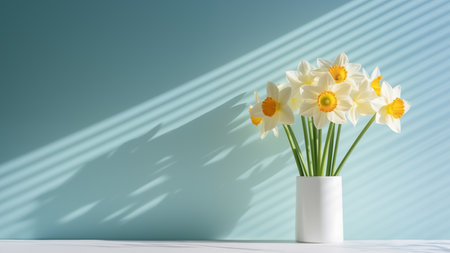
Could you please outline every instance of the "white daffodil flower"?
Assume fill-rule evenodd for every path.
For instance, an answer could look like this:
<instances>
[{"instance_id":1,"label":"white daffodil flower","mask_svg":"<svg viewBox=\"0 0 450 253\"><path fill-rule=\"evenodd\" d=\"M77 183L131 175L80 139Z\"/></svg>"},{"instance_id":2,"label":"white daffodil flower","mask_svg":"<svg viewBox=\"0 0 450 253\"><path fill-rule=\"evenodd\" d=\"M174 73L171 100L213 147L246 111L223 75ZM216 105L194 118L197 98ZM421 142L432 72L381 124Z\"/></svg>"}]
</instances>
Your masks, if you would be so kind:
<instances>
[{"instance_id":1,"label":"white daffodil flower","mask_svg":"<svg viewBox=\"0 0 450 253\"><path fill-rule=\"evenodd\" d=\"M370 78L369 76L365 69L363 69L363 74L364 76L370 83L371 88L376 92L377 96L380 96L380 89L381 91L380 81L383 77L380 72L378 65L372 72Z\"/></svg>"},{"instance_id":2,"label":"white daffodil flower","mask_svg":"<svg viewBox=\"0 0 450 253\"><path fill-rule=\"evenodd\" d=\"M399 85L394 88L392 88L390 84L384 81L383 82L381 88L380 94L384 101L383 105L380 109L376 115L376 122L379 124L385 124L393 131L397 133L401 133L401 124L400 119L410 108L410 104L406 101L400 98L401 96L401 88Z\"/></svg>"},{"instance_id":3,"label":"white daffodil flower","mask_svg":"<svg viewBox=\"0 0 450 253\"><path fill-rule=\"evenodd\" d=\"M293 71L287 71L286 73L286 77L289 82L294 86L292 87L296 87L300 88L304 85L312 85L316 83L317 77L317 76L312 73L313 68L311 64L307 61L303 61L298 65L298 69Z\"/></svg>"},{"instance_id":4,"label":"white daffodil flower","mask_svg":"<svg viewBox=\"0 0 450 253\"><path fill-rule=\"evenodd\" d=\"M378 96L369 84L369 81L364 79L354 88L351 91L350 96L353 101L352 106L348 112L348 118L355 127L359 118L359 117L367 115L376 113L383 105L384 99Z\"/></svg>"},{"instance_id":5,"label":"white daffodil flower","mask_svg":"<svg viewBox=\"0 0 450 253\"><path fill-rule=\"evenodd\" d=\"M316 128L321 129L330 121L338 124L342 124L346 122L346 117L345 115L352 105L352 101L350 97L351 87L350 83L344 83L336 85L334 79L329 73L320 77L317 86L304 86L302 95L304 100L300 108L300 114L313 117Z\"/></svg>"},{"instance_id":6,"label":"white daffodil flower","mask_svg":"<svg viewBox=\"0 0 450 253\"><path fill-rule=\"evenodd\" d=\"M279 90L275 84L270 81L267 85L267 97L264 101L255 104L255 106L251 109L250 114L252 117L261 118L264 123L264 132L274 129L278 123L286 124L290 125L294 123L294 115L288 103L290 99L292 91L290 87L286 87L281 90Z\"/></svg>"},{"instance_id":7,"label":"white daffodil flower","mask_svg":"<svg viewBox=\"0 0 450 253\"><path fill-rule=\"evenodd\" d=\"M268 132L269 131L265 131L265 127L264 120L265 119L261 118L250 116L251 121L255 126L259 126L257 125L261 124L261 131L260 138L263 139L265 138ZM255 98L255 102L256 104L260 103L260 99L257 92L255 90L254 94ZM278 128L276 127L272 129L272 130L275 136L278 137ZM253 106L250 106L249 111L249 113L251 113Z\"/></svg>"},{"instance_id":8,"label":"white daffodil flower","mask_svg":"<svg viewBox=\"0 0 450 253\"><path fill-rule=\"evenodd\" d=\"M278 89L281 90L287 87L290 87L292 92L291 95L290 100L289 98L288 104L293 112L294 114L299 113L300 106L303 100L301 93L301 88L291 83L283 83L278 85Z\"/></svg>"},{"instance_id":9,"label":"white daffodil flower","mask_svg":"<svg viewBox=\"0 0 450 253\"><path fill-rule=\"evenodd\" d=\"M332 76L336 84L344 83L345 82L349 83L353 86L355 86L357 81L364 78L362 74L358 72L362 66L360 64L350 63L346 54L343 52L337 56L333 62L320 58L317 59L317 63L319 68L313 71L313 73L320 76L321 75L328 73Z\"/></svg>"}]
</instances>

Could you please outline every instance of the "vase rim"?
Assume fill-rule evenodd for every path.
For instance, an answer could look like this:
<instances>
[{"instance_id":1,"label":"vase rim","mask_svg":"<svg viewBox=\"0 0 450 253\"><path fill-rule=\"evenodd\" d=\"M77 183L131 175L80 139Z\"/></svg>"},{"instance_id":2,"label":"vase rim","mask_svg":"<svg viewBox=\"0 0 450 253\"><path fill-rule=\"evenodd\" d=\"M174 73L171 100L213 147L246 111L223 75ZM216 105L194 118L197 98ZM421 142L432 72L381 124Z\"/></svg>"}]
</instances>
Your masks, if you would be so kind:
<instances>
[{"instance_id":1,"label":"vase rim","mask_svg":"<svg viewBox=\"0 0 450 253\"><path fill-rule=\"evenodd\" d=\"M297 176L297 178L340 178L343 176Z\"/></svg>"},{"instance_id":2,"label":"vase rim","mask_svg":"<svg viewBox=\"0 0 450 253\"><path fill-rule=\"evenodd\" d=\"M297 181L342 181L342 176L297 176Z\"/></svg>"}]
</instances>

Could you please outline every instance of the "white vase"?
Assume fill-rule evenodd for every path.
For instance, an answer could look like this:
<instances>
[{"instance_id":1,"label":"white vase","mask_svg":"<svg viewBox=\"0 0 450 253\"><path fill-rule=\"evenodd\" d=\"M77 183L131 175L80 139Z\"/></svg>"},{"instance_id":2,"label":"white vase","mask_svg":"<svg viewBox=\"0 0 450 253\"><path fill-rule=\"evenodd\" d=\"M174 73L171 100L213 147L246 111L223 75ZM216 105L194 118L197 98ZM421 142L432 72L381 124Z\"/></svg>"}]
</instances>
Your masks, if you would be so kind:
<instances>
[{"instance_id":1,"label":"white vase","mask_svg":"<svg viewBox=\"0 0 450 253\"><path fill-rule=\"evenodd\" d=\"M341 176L316 177L299 177L297 179L296 215L296 242L330 243L343 242L343 218L342 195L342 180Z\"/></svg>"}]
</instances>

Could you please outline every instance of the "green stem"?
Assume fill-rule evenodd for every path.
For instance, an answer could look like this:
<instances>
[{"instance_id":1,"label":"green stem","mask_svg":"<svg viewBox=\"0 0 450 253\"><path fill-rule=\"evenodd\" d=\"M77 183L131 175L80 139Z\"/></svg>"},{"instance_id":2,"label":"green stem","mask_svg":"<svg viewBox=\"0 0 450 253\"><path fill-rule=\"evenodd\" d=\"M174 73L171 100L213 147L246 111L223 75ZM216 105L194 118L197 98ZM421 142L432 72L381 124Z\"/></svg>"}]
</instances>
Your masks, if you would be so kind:
<instances>
[{"instance_id":1,"label":"green stem","mask_svg":"<svg viewBox=\"0 0 450 253\"><path fill-rule=\"evenodd\" d=\"M331 140L329 147L327 162L327 165L326 176L331 176L332 174L331 170L333 155L334 146L335 130L335 126L334 126L332 131Z\"/></svg>"},{"instance_id":2,"label":"green stem","mask_svg":"<svg viewBox=\"0 0 450 253\"><path fill-rule=\"evenodd\" d=\"M333 154L333 158L331 170L331 175L334 175L335 173L335 169L336 159L338 151L339 142L341 130L342 124L339 124L336 136L335 145Z\"/></svg>"},{"instance_id":3,"label":"green stem","mask_svg":"<svg viewBox=\"0 0 450 253\"><path fill-rule=\"evenodd\" d=\"M325 166L325 162L328 154L329 146L331 140L331 136L332 132L334 129L334 123L332 122L329 123L328 131L327 135L323 152L321 163L320 175L323 176Z\"/></svg>"},{"instance_id":4,"label":"green stem","mask_svg":"<svg viewBox=\"0 0 450 253\"><path fill-rule=\"evenodd\" d=\"M293 130L291 126L289 125L287 125L287 127L291 135L291 137L293 141L295 147L298 153L298 156L300 160L304 174L304 175L308 176L307 168L305 162L299 145Z\"/></svg>"},{"instance_id":5,"label":"green stem","mask_svg":"<svg viewBox=\"0 0 450 253\"><path fill-rule=\"evenodd\" d=\"M322 129L318 129L318 152L317 150L318 156L318 166L319 170L320 170L321 170L322 166L321 162L322 146ZM321 176L322 175L320 171L319 172L319 176Z\"/></svg>"},{"instance_id":6,"label":"green stem","mask_svg":"<svg viewBox=\"0 0 450 253\"><path fill-rule=\"evenodd\" d=\"M305 117L303 116L301 116L303 132L304 136L305 145L307 156L308 165L309 171L309 175L313 175L313 173L311 149L309 141L308 130L306 123Z\"/></svg>"},{"instance_id":7,"label":"green stem","mask_svg":"<svg viewBox=\"0 0 450 253\"><path fill-rule=\"evenodd\" d=\"M319 176L320 160L320 155L318 150L319 145L318 138L318 131L314 124L312 125L313 129L313 139L315 144L314 145L315 149L314 153L315 151L315 175L318 176Z\"/></svg>"},{"instance_id":8,"label":"green stem","mask_svg":"<svg viewBox=\"0 0 450 253\"><path fill-rule=\"evenodd\" d=\"M309 116L308 121L309 134L310 140L311 150L313 170L312 176L316 176L317 175L316 170L317 166L316 161L317 163L316 155L315 138L313 125L311 116L310 118Z\"/></svg>"},{"instance_id":9,"label":"green stem","mask_svg":"<svg viewBox=\"0 0 450 253\"><path fill-rule=\"evenodd\" d=\"M347 159L351 153L362 137L374 121L376 116L376 114L373 115L373 116L358 136L348 151L339 165L336 171L335 176L339 175L340 171L341 171L342 167Z\"/></svg>"},{"instance_id":10,"label":"green stem","mask_svg":"<svg viewBox=\"0 0 450 253\"><path fill-rule=\"evenodd\" d=\"M293 153L297 166L300 176L304 176L303 172L302 171L301 164L299 160L297 150L296 152L295 145L293 143L291 136L288 129L287 129L286 125L283 124L283 127L285 131Z\"/></svg>"}]
</instances>

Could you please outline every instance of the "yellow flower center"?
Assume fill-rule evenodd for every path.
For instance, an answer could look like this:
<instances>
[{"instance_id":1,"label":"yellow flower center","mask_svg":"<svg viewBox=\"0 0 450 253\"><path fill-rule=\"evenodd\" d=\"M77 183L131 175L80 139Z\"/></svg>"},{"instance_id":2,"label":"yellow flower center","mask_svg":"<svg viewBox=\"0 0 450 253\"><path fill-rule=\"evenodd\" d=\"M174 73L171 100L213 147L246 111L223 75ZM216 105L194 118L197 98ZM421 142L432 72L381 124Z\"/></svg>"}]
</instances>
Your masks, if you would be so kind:
<instances>
[{"instance_id":1,"label":"yellow flower center","mask_svg":"<svg viewBox=\"0 0 450 253\"><path fill-rule=\"evenodd\" d=\"M336 83L340 83L346 80L347 74L347 72L344 66L336 65L335 65L331 67L330 66L329 71L331 75L334 79Z\"/></svg>"},{"instance_id":2,"label":"yellow flower center","mask_svg":"<svg viewBox=\"0 0 450 253\"><path fill-rule=\"evenodd\" d=\"M265 116L272 117L280 108L280 103L279 103L270 97L267 97L262 103L262 110Z\"/></svg>"},{"instance_id":3,"label":"yellow flower center","mask_svg":"<svg viewBox=\"0 0 450 253\"><path fill-rule=\"evenodd\" d=\"M334 93L330 91L323 91L323 92L319 94L317 102L319 106L320 111L325 112L331 112L336 108L337 104L337 99Z\"/></svg>"},{"instance_id":4,"label":"yellow flower center","mask_svg":"<svg viewBox=\"0 0 450 253\"><path fill-rule=\"evenodd\" d=\"M397 119L401 118L403 115L405 111L405 107L404 102L402 99L398 98L396 98L393 102L387 105L387 113Z\"/></svg>"},{"instance_id":5,"label":"yellow flower center","mask_svg":"<svg viewBox=\"0 0 450 253\"><path fill-rule=\"evenodd\" d=\"M262 118L261 118L250 116L251 121L255 126L259 125L262 120ZM251 106L249 109L249 113L251 112L252 108Z\"/></svg>"},{"instance_id":6,"label":"yellow flower center","mask_svg":"<svg viewBox=\"0 0 450 253\"><path fill-rule=\"evenodd\" d=\"M376 77L371 83L371 86L378 96L380 96L381 87L380 85L380 81L383 77L384 76L380 76Z\"/></svg>"}]
</instances>

